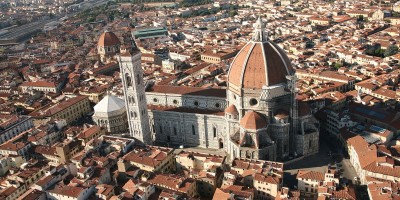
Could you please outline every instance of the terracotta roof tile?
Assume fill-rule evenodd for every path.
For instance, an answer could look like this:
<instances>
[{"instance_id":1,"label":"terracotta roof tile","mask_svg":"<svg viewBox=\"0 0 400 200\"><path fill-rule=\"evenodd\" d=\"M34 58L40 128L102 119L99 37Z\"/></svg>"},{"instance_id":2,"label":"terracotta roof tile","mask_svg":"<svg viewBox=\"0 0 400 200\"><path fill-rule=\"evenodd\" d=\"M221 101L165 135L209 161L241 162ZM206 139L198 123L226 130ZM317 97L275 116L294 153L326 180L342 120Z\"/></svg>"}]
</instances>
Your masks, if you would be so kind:
<instances>
[{"instance_id":1,"label":"terracotta roof tile","mask_svg":"<svg viewBox=\"0 0 400 200\"><path fill-rule=\"evenodd\" d=\"M162 93L166 94L170 93L171 94L189 95L198 96L211 96L223 98L226 98L226 90L221 88L208 88L192 87L180 86L160 85L154 85L153 87L149 88L146 92Z\"/></svg>"},{"instance_id":2,"label":"terracotta roof tile","mask_svg":"<svg viewBox=\"0 0 400 200\"><path fill-rule=\"evenodd\" d=\"M304 179L309 179L319 181L324 181L325 177L324 179L324 174L320 172L314 171L303 170L299 170L297 174L297 179L301 178Z\"/></svg>"},{"instance_id":3,"label":"terracotta roof tile","mask_svg":"<svg viewBox=\"0 0 400 200\"><path fill-rule=\"evenodd\" d=\"M120 45L120 42L117 36L112 32L106 32L102 33L98 41L98 46L100 46L104 47L105 46L109 46Z\"/></svg>"},{"instance_id":4,"label":"terracotta roof tile","mask_svg":"<svg viewBox=\"0 0 400 200\"><path fill-rule=\"evenodd\" d=\"M262 128L264 128L267 124L267 122L261 115L254 111L248 111L245 115L240 121L240 125L244 128L247 129L256 130Z\"/></svg>"},{"instance_id":5,"label":"terracotta roof tile","mask_svg":"<svg viewBox=\"0 0 400 200\"><path fill-rule=\"evenodd\" d=\"M235 105L233 104L231 105L227 108L225 109L225 113L227 113L237 115L239 114L237 109Z\"/></svg>"},{"instance_id":6,"label":"terracotta roof tile","mask_svg":"<svg viewBox=\"0 0 400 200\"><path fill-rule=\"evenodd\" d=\"M230 71L228 77L228 82L239 87L261 89L265 85L269 86L281 83L286 83L286 75L290 75L294 73L291 63L285 52L277 45L269 41L264 43L258 42L250 42L242 48L242 49L235 58L231 65Z\"/></svg>"}]
</instances>

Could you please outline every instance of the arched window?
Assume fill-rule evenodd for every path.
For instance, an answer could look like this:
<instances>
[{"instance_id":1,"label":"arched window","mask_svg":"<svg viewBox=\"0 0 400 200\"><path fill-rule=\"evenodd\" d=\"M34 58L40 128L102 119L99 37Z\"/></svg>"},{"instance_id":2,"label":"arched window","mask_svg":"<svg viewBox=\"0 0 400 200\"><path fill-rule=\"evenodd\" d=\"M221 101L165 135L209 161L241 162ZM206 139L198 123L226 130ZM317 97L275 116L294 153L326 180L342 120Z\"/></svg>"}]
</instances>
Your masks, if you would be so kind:
<instances>
[{"instance_id":1,"label":"arched window","mask_svg":"<svg viewBox=\"0 0 400 200\"><path fill-rule=\"evenodd\" d=\"M132 82L131 78L127 72L125 75L126 84L128 87L132 86Z\"/></svg>"},{"instance_id":2,"label":"arched window","mask_svg":"<svg viewBox=\"0 0 400 200\"><path fill-rule=\"evenodd\" d=\"M213 136L214 138L217 137L217 129L214 125L213 130Z\"/></svg>"},{"instance_id":3,"label":"arched window","mask_svg":"<svg viewBox=\"0 0 400 200\"><path fill-rule=\"evenodd\" d=\"M140 85L140 75L138 74L137 73L136 77L137 81L136 79L137 82L137 85Z\"/></svg>"}]
</instances>

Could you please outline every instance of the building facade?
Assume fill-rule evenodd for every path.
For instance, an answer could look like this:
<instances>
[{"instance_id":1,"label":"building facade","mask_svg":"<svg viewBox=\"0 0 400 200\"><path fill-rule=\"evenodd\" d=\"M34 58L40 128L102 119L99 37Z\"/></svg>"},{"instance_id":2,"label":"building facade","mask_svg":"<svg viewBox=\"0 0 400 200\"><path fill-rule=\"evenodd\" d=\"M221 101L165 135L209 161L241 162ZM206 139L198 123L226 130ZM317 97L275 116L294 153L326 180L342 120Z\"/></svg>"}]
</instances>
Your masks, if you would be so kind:
<instances>
[{"instance_id":1,"label":"building facade","mask_svg":"<svg viewBox=\"0 0 400 200\"><path fill-rule=\"evenodd\" d=\"M45 124L51 120L65 119L67 124L69 124L79 119L90 112L91 110L89 99L87 96L77 96L68 99L62 102L54 104L49 104L40 108L29 114L32 117L34 126L39 126L37 125Z\"/></svg>"},{"instance_id":2,"label":"building facade","mask_svg":"<svg viewBox=\"0 0 400 200\"><path fill-rule=\"evenodd\" d=\"M232 157L273 160L283 160L293 156L305 156L318 152L319 127L306 104L297 105L295 88L296 78L290 60L282 49L277 45L269 40L261 19L257 19L252 39L241 49L232 62L228 76L227 89L211 89L155 85L148 87L146 94L140 60L140 52L136 51L123 53L119 56L119 60L124 89L126 107L131 136L135 137L146 144L158 144L172 146L198 146L206 148L223 149Z\"/></svg>"},{"instance_id":3,"label":"building facade","mask_svg":"<svg viewBox=\"0 0 400 200\"><path fill-rule=\"evenodd\" d=\"M125 102L121 99L113 95L107 94L99 103L94 106L94 110L93 121L98 125L106 128L107 132L114 133L122 132L126 132L128 128L127 122L127 118L125 106Z\"/></svg>"}]
</instances>

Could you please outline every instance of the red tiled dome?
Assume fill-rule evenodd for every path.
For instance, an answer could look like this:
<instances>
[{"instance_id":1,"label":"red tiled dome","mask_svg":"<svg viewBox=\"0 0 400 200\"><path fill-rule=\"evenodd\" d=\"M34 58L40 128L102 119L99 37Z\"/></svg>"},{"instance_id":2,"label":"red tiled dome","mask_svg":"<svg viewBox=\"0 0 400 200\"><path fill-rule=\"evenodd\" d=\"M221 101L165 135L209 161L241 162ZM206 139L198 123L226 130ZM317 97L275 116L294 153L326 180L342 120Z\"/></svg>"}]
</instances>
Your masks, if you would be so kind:
<instances>
[{"instance_id":1,"label":"red tiled dome","mask_svg":"<svg viewBox=\"0 0 400 200\"><path fill-rule=\"evenodd\" d=\"M120 45L120 42L117 36L112 32L105 31L107 32L102 33L98 41L98 46L103 46L101 47L107 46L111 46Z\"/></svg>"},{"instance_id":2,"label":"red tiled dome","mask_svg":"<svg viewBox=\"0 0 400 200\"><path fill-rule=\"evenodd\" d=\"M228 77L228 83L243 88L250 88L261 89L265 85L269 86L281 83L286 83L286 76L294 73L291 63L285 52L277 45L269 41L263 42L254 42L252 41L245 45L235 58L231 65Z\"/></svg>"},{"instance_id":3,"label":"red tiled dome","mask_svg":"<svg viewBox=\"0 0 400 200\"><path fill-rule=\"evenodd\" d=\"M231 104L233 105L231 105L227 108L225 109L225 113L227 113L237 115L239 114L237 109L235 105Z\"/></svg>"},{"instance_id":4,"label":"red tiled dome","mask_svg":"<svg viewBox=\"0 0 400 200\"><path fill-rule=\"evenodd\" d=\"M245 115L240 121L240 125L244 128L247 129L256 130L262 128L263 128L268 124L266 120L258 113L254 111L248 111Z\"/></svg>"},{"instance_id":5,"label":"red tiled dome","mask_svg":"<svg viewBox=\"0 0 400 200\"><path fill-rule=\"evenodd\" d=\"M287 83L286 76L289 75L293 75L294 71L290 61L284 50L283 50L276 44L268 40L261 18L259 18L255 24L254 29L255 27L252 40L246 44L236 56L233 61L230 68L228 78L228 83L236 86L240 88L261 89L264 85L269 86L281 83Z\"/></svg>"}]
</instances>

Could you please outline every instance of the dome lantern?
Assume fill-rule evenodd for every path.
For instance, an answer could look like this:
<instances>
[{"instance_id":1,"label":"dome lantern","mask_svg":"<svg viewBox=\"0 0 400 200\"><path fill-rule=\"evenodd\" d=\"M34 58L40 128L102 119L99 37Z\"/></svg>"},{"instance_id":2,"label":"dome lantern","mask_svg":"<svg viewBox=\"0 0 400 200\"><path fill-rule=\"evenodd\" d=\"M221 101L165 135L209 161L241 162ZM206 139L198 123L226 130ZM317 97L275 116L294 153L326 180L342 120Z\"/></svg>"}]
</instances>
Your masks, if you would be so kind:
<instances>
[{"instance_id":1,"label":"dome lantern","mask_svg":"<svg viewBox=\"0 0 400 200\"><path fill-rule=\"evenodd\" d=\"M261 17L259 17L254 25L254 30L252 38L252 41L257 42L264 42L268 41L268 35L266 31L263 23Z\"/></svg>"}]
</instances>

